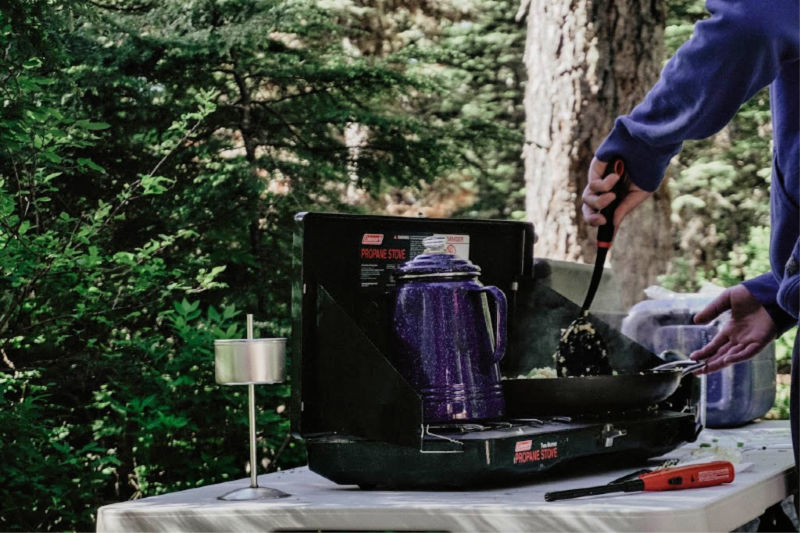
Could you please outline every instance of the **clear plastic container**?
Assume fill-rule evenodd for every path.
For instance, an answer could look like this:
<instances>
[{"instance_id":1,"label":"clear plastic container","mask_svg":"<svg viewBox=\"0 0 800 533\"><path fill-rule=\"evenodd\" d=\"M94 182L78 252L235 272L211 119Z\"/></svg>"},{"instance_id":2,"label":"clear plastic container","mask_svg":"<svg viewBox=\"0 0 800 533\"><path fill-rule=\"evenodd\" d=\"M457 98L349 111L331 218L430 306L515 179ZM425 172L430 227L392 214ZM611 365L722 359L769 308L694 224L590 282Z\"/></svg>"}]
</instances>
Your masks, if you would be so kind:
<instances>
[{"instance_id":1,"label":"clear plastic container","mask_svg":"<svg viewBox=\"0 0 800 533\"><path fill-rule=\"evenodd\" d=\"M770 343L765 349L753 358L708 375L706 382L706 426L712 428L739 426L765 414L773 406L775 395L775 356L774 343ZM692 317L712 299L707 296L681 295L677 297L642 301L632 307L622 324L622 332L657 354L667 350L677 351L687 355L705 345L712 339L724 322L718 320L709 325L701 326L692 324Z\"/></svg>"},{"instance_id":2,"label":"clear plastic container","mask_svg":"<svg viewBox=\"0 0 800 533\"><path fill-rule=\"evenodd\" d=\"M715 373L708 375L706 396L707 406L707 427L716 428L739 426L766 414L774 403L776 390L775 379L776 369L774 343L771 343L755 357L747 361L735 364Z\"/></svg>"}]
</instances>

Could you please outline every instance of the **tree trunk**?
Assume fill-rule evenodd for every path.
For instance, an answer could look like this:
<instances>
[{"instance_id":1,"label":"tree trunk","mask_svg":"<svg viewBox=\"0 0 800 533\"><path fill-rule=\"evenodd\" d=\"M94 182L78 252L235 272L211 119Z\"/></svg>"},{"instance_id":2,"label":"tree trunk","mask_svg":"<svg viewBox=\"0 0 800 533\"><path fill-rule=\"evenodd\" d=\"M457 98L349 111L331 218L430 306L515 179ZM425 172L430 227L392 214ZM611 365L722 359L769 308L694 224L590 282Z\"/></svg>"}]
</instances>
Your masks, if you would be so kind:
<instances>
[{"instance_id":1,"label":"tree trunk","mask_svg":"<svg viewBox=\"0 0 800 533\"><path fill-rule=\"evenodd\" d=\"M527 6L527 39L524 59L528 75L525 97L526 141L524 149L527 217L534 223L537 235L536 256L593 263L595 254L595 230L584 223L581 213L581 194L586 184L588 167L595 150L611 128L615 117L629 112L655 82L662 64L665 5L661 0L530 0ZM611 253L611 263L623 292L621 301L626 307L643 298L642 290L665 271L671 255L670 198L665 186L655 196L632 213L621 226Z\"/></svg>"}]
</instances>

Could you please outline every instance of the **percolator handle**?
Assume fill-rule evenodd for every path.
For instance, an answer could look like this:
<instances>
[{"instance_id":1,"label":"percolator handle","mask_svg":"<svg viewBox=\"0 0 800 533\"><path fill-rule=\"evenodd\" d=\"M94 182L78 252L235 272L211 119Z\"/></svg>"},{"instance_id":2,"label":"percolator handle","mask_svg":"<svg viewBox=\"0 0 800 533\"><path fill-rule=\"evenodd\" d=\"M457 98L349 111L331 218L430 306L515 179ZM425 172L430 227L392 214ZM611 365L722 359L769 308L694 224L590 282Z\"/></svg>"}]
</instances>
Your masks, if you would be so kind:
<instances>
[{"instance_id":1,"label":"percolator handle","mask_svg":"<svg viewBox=\"0 0 800 533\"><path fill-rule=\"evenodd\" d=\"M477 292L484 292L489 293L494 301L496 313L495 344L491 362L496 363L502 359L506 351L506 333L507 301L504 293L498 288L494 286L487 286L479 288Z\"/></svg>"}]
</instances>

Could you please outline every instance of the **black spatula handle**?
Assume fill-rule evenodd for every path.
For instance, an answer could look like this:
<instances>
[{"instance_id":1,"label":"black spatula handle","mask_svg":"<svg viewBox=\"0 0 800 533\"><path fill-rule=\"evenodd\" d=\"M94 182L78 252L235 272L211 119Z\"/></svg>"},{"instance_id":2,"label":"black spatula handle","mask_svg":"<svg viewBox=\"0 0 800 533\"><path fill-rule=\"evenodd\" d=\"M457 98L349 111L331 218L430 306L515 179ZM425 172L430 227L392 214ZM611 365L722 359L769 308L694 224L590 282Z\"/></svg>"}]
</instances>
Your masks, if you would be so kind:
<instances>
[{"instance_id":1,"label":"black spatula handle","mask_svg":"<svg viewBox=\"0 0 800 533\"><path fill-rule=\"evenodd\" d=\"M613 173L620 175L619 179L611 190L616 196L614 200L599 212L606 218L606 223L598 228L597 243L598 247L610 247L613 239L615 228L613 218L616 210L618 206L627 194L630 184L630 180L625 163L623 159L615 156L608 163L603 178Z\"/></svg>"}]
</instances>

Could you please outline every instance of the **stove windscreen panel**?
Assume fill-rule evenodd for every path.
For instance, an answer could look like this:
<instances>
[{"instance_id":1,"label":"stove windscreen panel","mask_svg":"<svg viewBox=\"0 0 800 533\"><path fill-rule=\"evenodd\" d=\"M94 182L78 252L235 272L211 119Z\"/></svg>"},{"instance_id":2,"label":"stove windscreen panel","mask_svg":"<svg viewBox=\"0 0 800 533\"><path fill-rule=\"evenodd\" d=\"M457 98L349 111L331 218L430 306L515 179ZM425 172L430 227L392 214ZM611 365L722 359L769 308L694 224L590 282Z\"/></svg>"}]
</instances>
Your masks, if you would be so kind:
<instances>
[{"instance_id":1,"label":"stove windscreen panel","mask_svg":"<svg viewBox=\"0 0 800 533\"><path fill-rule=\"evenodd\" d=\"M352 381L341 369L359 360L361 365L374 365L372 378L396 391L403 389L397 382L387 356L391 353L390 328L395 283L393 272L400 265L422 252L422 238L432 235L446 236L450 250L481 267L481 281L486 285L495 285L505 292L509 300L509 323L513 322L516 289L521 279L532 276L534 235L532 224L519 222L451 219L436 219L309 213L298 215L295 237L295 283L293 289L293 310L292 411L293 431L302 436L353 431L355 435L397 442L401 432L383 436L390 429L384 421L382 430L375 430L387 416L386 401L374 402L376 391ZM334 326L320 312L320 304L326 297L348 319ZM362 346L350 346L347 350L331 347L330 336L335 332ZM398 409L403 410L405 393L395 399ZM344 412L358 405L358 422L355 415ZM416 405L406 405L412 412Z\"/></svg>"}]
</instances>

